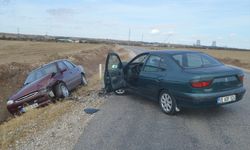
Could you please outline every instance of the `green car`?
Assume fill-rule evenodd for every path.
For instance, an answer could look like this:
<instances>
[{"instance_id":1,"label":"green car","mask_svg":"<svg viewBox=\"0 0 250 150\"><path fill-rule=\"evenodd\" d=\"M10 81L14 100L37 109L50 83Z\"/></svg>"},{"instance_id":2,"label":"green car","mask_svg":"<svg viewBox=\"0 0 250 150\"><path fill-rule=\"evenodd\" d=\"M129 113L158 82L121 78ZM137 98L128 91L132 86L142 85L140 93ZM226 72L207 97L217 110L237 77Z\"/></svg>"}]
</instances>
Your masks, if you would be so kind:
<instances>
[{"instance_id":1,"label":"green car","mask_svg":"<svg viewBox=\"0 0 250 150\"><path fill-rule=\"evenodd\" d=\"M104 80L106 92L111 92L113 91L117 94L121 95L125 93L125 91L130 91L159 102L161 109L167 114L171 115L180 110L180 108L187 107L213 107L236 102L242 99L246 91L243 85L244 73L239 69L227 66L210 56L204 53L193 51L174 51L166 50L164 51L150 51L140 54L127 63L122 63L119 57L116 53L109 53L106 62Z\"/></svg>"}]
</instances>

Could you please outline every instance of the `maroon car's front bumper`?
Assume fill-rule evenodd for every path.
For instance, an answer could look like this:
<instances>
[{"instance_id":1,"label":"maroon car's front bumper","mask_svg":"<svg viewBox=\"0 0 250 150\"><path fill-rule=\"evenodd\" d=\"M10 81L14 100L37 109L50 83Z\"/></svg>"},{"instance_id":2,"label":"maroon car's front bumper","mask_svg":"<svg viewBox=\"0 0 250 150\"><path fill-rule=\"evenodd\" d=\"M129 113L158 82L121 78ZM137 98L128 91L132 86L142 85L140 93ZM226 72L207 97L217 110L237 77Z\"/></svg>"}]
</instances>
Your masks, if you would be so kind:
<instances>
[{"instance_id":1,"label":"maroon car's front bumper","mask_svg":"<svg viewBox=\"0 0 250 150\"><path fill-rule=\"evenodd\" d=\"M27 97L23 96L25 98L18 98L22 100L13 100L13 103L11 104L7 104L7 108L9 112L13 114L21 112L25 112L24 108L31 105L36 104L37 104L37 108L38 107L48 104L54 96L54 93L52 91L46 92L48 91L40 92L42 91L38 92L34 95L30 96Z\"/></svg>"}]
</instances>

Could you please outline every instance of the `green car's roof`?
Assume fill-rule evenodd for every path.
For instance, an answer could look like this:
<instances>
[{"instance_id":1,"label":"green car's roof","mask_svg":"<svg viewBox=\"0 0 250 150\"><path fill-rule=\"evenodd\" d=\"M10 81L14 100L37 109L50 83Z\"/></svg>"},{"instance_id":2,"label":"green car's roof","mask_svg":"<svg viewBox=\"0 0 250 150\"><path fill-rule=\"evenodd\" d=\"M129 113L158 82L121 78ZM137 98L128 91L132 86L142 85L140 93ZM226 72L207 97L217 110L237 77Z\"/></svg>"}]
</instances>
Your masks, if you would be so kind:
<instances>
[{"instance_id":1,"label":"green car's roof","mask_svg":"<svg viewBox=\"0 0 250 150\"><path fill-rule=\"evenodd\" d=\"M162 54L171 54L169 55L184 53L198 53L200 52L189 50L154 50L152 51L148 51L148 53L153 54L159 54L157 55Z\"/></svg>"}]
</instances>

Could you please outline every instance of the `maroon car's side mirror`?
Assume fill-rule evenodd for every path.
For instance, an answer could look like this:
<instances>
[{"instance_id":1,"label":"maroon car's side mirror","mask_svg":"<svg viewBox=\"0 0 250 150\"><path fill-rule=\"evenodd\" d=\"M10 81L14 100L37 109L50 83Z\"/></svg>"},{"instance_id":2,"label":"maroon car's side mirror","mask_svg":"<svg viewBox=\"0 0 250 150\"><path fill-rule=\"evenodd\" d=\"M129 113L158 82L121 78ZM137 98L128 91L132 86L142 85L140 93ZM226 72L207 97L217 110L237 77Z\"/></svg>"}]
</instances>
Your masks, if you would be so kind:
<instances>
[{"instance_id":1,"label":"maroon car's side mirror","mask_svg":"<svg viewBox=\"0 0 250 150\"><path fill-rule=\"evenodd\" d=\"M65 68L63 69L59 72L63 73L68 70Z\"/></svg>"},{"instance_id":2,"label":"maroon car's side mirror","mask_svg":"<svg viewBox=\"0 0 250 150\"><path fill-rule=\"evenodd\" d=\"M56 74L54 71L51 75L51 77L54 77Z\"/></svg>"}]
</instances>

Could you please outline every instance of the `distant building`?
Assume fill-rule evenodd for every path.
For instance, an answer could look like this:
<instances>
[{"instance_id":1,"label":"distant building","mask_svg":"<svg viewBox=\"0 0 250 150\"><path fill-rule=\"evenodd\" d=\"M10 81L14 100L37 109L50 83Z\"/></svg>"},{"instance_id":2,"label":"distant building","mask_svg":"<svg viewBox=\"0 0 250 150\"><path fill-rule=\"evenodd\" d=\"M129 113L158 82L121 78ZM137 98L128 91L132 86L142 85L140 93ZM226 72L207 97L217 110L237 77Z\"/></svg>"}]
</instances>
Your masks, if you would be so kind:
<instances>
[{"instance_id":1,"label":"distant building","mask_svg":"<svg viewBox=\"0 0 250 150\"><path fill-rule=\"evenodd\" d=\"M213 41L212 43L212 47L216 47L216 41Z\"/></svg>"},{"instance_id":2,"label":"distant building","mask_svg":"<svg viewBox=\"0 0 250 150\"><path fill-rule=\"evenodd\" d=\"M62 39L56 39L57 42L62 42L69 43L73 43L74 41L70 39L66 39L65 37L65 39L61 38Z\"/></svg>"},{"instance_id":3,"label":"distant building","mask_svg":"<svg viewBox=\"0 0 250 150\"><path fill-rule=\"evenodd\" d=\"M201 46L201 44L200 40L197 40L196 42L196 46Z\"/></svg>"}]
</instances>

